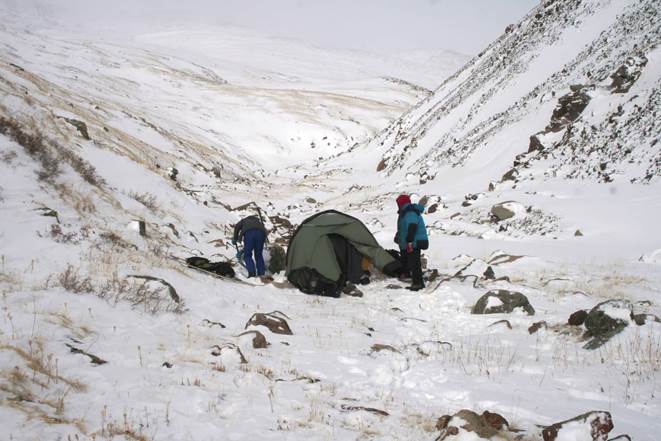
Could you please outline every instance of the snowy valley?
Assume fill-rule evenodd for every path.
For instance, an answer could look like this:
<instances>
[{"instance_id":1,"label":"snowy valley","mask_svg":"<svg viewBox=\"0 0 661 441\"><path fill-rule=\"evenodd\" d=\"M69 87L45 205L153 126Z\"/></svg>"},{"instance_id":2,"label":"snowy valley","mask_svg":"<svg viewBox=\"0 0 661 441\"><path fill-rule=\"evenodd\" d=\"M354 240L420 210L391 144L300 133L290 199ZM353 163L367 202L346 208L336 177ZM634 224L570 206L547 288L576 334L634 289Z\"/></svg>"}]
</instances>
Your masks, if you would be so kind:
<instances>
[{"instance_id":1,"label":"snowy valley","mask_svg":"<svg viewBox=\"0 0 661 441\"><path fill-rule=\"evenodd\" d=\"M234 28L156 32L128 38L76 34L40 27L10 12L0 27L0 412L2 440L389 440L656 441L661 427L661 143L661 47L661 6L654 0L545 0L473 59L451 52L397 57L321 49L286 39L271 39ZM379 275L355 297L332 298L302 294L280 272L270 283L215 278L181 264L185 257L233 259L232 225L257 209L265 218L272 244L286 246L296 226L314 213L331 208L359 218L385 248L395 248L396 196L404 192L424 202L431 249L425 252L427 288L417 293L404 289L406 283ZM260 317L287 323L289 332L259 324ZM609 329L601 336L591 324L595 316Z\"/></svg>"}]
</instances>

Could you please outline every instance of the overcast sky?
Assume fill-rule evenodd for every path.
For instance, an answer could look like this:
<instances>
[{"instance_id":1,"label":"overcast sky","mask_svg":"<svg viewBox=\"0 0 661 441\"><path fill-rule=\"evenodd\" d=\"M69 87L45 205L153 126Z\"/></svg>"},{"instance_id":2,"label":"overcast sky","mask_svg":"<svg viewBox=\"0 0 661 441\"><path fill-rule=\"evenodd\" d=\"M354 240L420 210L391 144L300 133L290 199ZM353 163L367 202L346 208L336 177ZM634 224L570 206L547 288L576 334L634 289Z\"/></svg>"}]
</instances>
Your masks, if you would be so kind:
<instances>
[{"instance_id":1,"label":"overcast sky","mask_svg":"<svg viewBox=\"0 0 661 441\"><path fill-rule=\"evenodd\" d=\"M81 29L131 34L169 28L192 28L201 26L232 25L252 29L264 34L300 39L323 48L366 50L381 53L393 53L419 49L449 49L472 55L480 51L503 31L507 24L516 22L538 4L540 0L0 0L0 6L9 7L16 11L34 14L66 24L74 31Z\"/></svg>"}]
</instances>

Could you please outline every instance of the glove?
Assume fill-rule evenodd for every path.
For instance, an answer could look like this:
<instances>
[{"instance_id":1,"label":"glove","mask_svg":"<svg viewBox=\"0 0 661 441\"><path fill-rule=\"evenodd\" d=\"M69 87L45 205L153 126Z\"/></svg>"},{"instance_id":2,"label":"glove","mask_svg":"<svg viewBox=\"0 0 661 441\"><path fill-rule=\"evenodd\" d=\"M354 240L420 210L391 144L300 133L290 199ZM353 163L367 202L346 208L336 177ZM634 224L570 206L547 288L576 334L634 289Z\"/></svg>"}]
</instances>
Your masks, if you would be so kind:
<instances>
[{"instance_id":1,"label":"glove","mask_svg":"<svg viewBox=\"0 0 661 441\"><path fill-rule=\"evenodd\" d=\"M413 244L409 242L408 244L407 242L406 248L406 252L408 253L412 253L413 251Z\"/></svg>"}]
</instances>

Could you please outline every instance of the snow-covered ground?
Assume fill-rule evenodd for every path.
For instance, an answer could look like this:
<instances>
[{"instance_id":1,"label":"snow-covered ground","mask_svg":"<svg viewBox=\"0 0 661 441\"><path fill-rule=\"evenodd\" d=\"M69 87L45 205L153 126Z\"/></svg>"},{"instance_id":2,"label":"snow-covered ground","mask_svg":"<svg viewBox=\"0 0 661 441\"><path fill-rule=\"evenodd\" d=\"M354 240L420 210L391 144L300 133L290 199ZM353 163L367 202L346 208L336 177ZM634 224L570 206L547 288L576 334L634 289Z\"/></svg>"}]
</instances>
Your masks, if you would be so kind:
<instances>
[{"instance_id":1,"label":"snow-covered ground","mask_svg":"<svg viewBox=\"0 0 661 441\"><path fill-rule=\"evenodd\" d=\"M437 439L437 418L464 409L498 412L524 440L541 440L541 427L593 410L610 411L615 426L609 438L626 432L635 440L656 441L661 424L661 324L651 320L639 327L625 314L626 329L596 350L585 349L584 327L566 325L571 314L610 299L628 299L635 313L660 316L661 184L658 179L632 183L638 168L609 183L544 175L546 163L532 167L532 179L497 182L521 147L512 146L547 124L554 106L543 103L525 119L509 118L460 168L447 167L423 184L415 164L435 156L432 144L457 122L479 125L465 113L449 113L432 139L420 134L421 148L388 125L419 100L430 96L407 115L406 127L415 127L428 104L471 75L466 70L432 95L416 85L432 86L408 70L421 55L410 55L411 64L397 67L392 61L330 51L324 69L322 51L282 40L274 42L236 32L155 33L128 41L23 29L16 17L12 25L0 25L0 288L0 421L5 439L248 440ZM262 208L273 242L285 243L292 226L321 209L339 209L360 218L386 248L390 247L396 224L395 198L402 190L427 199L430 248L426 253L427 268L439 271L423 292L407 291L403 282L379 277L360 289L365 296L334 299L304 295L287 284L282 273L267 285L221 280L189 269L173 258L200 254L217 260L235 255L229 241L232 224L252 210L249 201ZM528 298L536 313L470 314L475 302L492 288L520 292ZM259 311L287 319L293 335L283 335L246 323ZM659 80L654 56L636 87L646 95ZM491 206L511 200L515 217L495 223L490 217ZM483 107L492 116L527 91L510 86L511 95ZM376 166L390 148L404 159L377 173ZM617 13L620 2L585 2L609 17ZM261 332L270 345L257 349L245 330ZM175 289L177 298L160 283L131 276L159 277ZM591 439L579 430L558 441ZM535 71L523 79L531 83L546 75ZM138 220L145 220L147 236L139 235ZM649 130L659 133L658 117ZM482 276L490 266L495 278ZM476 439L461 432L456 439Z\"/></svg>"}]
</instances>

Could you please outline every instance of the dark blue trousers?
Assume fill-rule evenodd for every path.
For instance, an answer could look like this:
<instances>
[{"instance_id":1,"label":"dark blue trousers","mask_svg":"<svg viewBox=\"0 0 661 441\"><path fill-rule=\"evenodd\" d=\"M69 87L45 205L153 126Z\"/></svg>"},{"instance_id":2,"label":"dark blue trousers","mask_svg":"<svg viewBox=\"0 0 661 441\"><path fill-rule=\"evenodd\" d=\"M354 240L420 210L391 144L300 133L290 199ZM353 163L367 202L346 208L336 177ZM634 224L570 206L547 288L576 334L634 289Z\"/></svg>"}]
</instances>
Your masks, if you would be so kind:
<instances>
[{"instance_id":1,"label":"dark blue trousers","mask_svg":"<svg viewBox=\"0 0 661 441\"><path fill-rule=\"evenodd\" d=\"M265 265L263 257L263 251L265 239L265 235L264 232L258 229L250 229L244 233L243 242L244 240L244 261L249 274L249 276L259 275L260 276L265 274ZM253 253L254 255L254 261L253 258Z\"/></svg>"}]
</instances>

